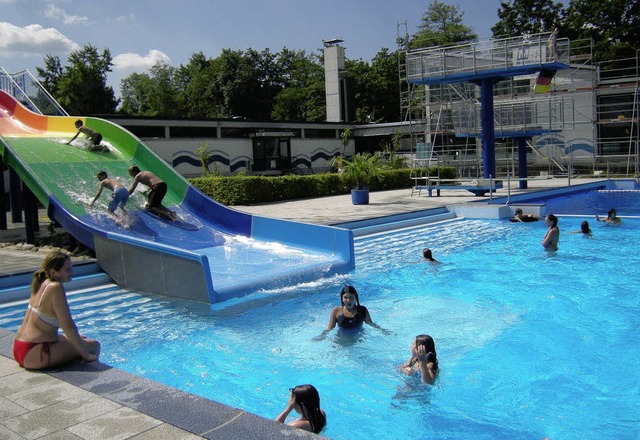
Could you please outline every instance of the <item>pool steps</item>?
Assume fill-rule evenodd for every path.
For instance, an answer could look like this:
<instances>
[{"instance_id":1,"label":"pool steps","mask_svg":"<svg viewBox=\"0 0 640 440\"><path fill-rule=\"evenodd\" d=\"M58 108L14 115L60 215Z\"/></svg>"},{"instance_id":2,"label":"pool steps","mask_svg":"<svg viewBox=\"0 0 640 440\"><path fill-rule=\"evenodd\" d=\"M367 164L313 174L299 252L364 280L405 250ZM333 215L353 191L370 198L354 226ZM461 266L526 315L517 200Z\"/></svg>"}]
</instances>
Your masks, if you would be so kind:
<instances>
[{"instance_id":1,"label":"pool steps","mask_svg":"<svg viewBox=\"0 0 640 440\"><path fill-rule=\"evenodd\" d=\"M73 279L65 284L65 288L67 292L88 288L95 288L100 285L114 282L100 267L95 261L74 263L73 268ZM32 271L28 272L23 272L0 277L0 303L27 299L30 295L30 285L32 277Z\"/></svg>"},{"instance_id":2,"label":"pool steps","mask_svg":"<svg viewBox=\"0 0 640 440\"><path fill-rule=\"evenodd\" d=\"M445 207L431 209L364 220L342 223L336 226L352 230L354 237L360 237L377 233L400 229L441 221L454 219L457 217L455 212L450 211Z\"/></svg>"}]
</instances>

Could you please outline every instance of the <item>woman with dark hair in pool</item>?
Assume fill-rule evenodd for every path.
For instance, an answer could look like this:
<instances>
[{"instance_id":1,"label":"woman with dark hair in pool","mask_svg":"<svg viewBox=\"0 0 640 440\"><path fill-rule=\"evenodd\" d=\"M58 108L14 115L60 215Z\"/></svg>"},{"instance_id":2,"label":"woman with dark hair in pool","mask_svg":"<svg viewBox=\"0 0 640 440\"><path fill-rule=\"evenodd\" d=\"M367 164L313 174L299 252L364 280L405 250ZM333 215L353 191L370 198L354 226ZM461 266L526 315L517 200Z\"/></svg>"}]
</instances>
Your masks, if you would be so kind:
<instances>
[{"instance_id":1,"label":"woman with dark hair in pool","mask_svg":"<svg viewBox=\"0 0 640 440\"><path fill-rule=\"evenodd\" d=\"M587 220L581 222L581 226L580 230L568 232L571 234L578 234L591 235L592 231Z\"/></svg>"},{"instance_id":2,"label":"woman with dark hair in pool","mask_svg":"<svg viewBox=\"0 0 640 440\"><path fill-rule=\"evenodd\" d=\"M318 434L322 431L326 424L326 414L320 407L320 399L319 394L315 387L311 385L299 385L290 389L290 396L286 407L275 419L276 422L284 423L291 411L295 410L301 417L287 424L289 425Z\"/></svg>"},{"instance_id":3,"label":"woman with dark hair in pool","mask_svg":"<svg viewBox=\"0 0 640 440\"><path fill-rule=\"evenodd\" d=\"M545 217L545 222L549 228L542 241L542 245L546 250L550 250L557 251L559 242L560 232L558 226L558 218L554 214L550 214Z\"/></svg>"},{"instance_id":4,"label":"woman with dark hair in pool","mask_svg":"<svg viewBox=\"0 0 640 440\"><path fill-rule=\"evenodd\" d=\"M598 221L605 222L605 223L618 225L622 223L619 217L617 217L617 213L615 209L611 208L608 212L607 217L602 219L597 215L596 214L595 219Z\"/></svg>"},{"instance_id":5,"label":"woman with dark hair in pool","mask_svg":"<svg viewBox=\"0 0 640 440\"><path fill-rule=\"evenodd\" d=\"M364 323L381 330L386 331L382 328L373 322L367 308L359 303L358 293L354 287L348 285L343 288L340 294L341 302L341 306L334 307L331 312L328 326L318 338L322 338L337 325L343 329L360 329Z\"/></svg>"},{"instance_id":6,"label":"woman with dark hair in pool","mask_svg":"<svg viewBox=\"0 0 640 440\"><path fill-rule=\"evenodd\" d=\"M411 346L411 350L412 356L408 361L399 367L406 375L411 375L419 371L422 383L433 384L435 380L438 369L438 362L434 339L429 335L421 334L416 336Z\"/></svg>"},{"instance_id":7,"label":"woman with dark hair in pool","mask_svg":"<svg viewBox=\"0 0 640 440\"><path fill-rule=\"evenodd\" d=\"M440 262L433 257L432 250L428 248L424 248L422 253L423 257L424 260L432 264L439 264Z\"/></svg>"}]
</instances>

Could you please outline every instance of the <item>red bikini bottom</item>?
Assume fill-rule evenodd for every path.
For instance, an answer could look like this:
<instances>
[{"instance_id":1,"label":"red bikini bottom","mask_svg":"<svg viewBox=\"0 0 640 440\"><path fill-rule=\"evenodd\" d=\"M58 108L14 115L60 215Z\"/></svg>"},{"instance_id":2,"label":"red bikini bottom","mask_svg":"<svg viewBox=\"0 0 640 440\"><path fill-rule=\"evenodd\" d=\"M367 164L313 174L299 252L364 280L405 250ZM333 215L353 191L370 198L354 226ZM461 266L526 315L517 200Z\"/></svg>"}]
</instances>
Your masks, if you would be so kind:
<instances>
[{"instance_id":1,"label":"red bikini bottom","mask_svg":"<svg viewBox=\"0 0 640 440\"><path fill-rule=\"evenodd\" d=\"M21 367L24 367L24 360L28 352L35 347L42 344L41 358L41 362L43 360L43 356L46 354L49 359L50 357L50 350L51 342L30 342L22 341L14 339L13 355L15 360L18 362Z\"/></svg>"}]
</instances>

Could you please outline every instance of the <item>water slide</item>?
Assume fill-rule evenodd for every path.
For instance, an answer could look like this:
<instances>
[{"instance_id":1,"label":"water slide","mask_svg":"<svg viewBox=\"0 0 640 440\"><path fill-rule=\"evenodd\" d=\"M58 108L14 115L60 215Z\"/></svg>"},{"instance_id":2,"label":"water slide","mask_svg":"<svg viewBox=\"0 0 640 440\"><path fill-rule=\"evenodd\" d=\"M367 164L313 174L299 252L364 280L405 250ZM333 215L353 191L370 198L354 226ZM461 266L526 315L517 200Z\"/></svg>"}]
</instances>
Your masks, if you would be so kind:
<instances>
[{"instance_id":1,"label":"water slide","mask_svg":"<svg viewBox=\"0 0 640 440\"><path fill-rule=\"evenodd\" d=\"M99 264L118 284L126 288L213 303L257 291L346 272L354 268L353 234L346 229L300 223L251 215L227 207L212 200L196 189L130 132L106 120L88 117L46 116L32 112L7 93L0 91L0 152L5 163L12 168L46 208L49 216L85 245L94 250ZM107 189L93 207L88 206L98 190L97 172L103 170L129 188L132 183L128 168L132 164L153 172L168 184L169 189L163 204L178 214L180 220L173 222L158 217L145 210L146 197L140 184L126 205L132 219L129 225L121 226L108 215L106 207L112 195ZM78 139L71 145L66 144L76 132L74 124L77 119L103 135L102 143L109 148L106 152L89 151L88 142Z\"/></svg>"}]
</instances>

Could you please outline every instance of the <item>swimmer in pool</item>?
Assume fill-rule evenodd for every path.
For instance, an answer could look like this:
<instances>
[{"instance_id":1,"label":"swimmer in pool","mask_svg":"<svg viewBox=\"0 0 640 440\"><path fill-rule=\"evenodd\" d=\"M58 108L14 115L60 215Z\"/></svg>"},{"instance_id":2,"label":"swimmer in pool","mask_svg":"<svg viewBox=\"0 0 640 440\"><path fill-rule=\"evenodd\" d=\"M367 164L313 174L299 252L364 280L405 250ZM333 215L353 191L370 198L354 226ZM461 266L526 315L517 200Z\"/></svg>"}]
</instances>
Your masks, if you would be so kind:
<instances>
[{"instance_id":1,"label":"swimmer in pool","mask_svg":"<svg viewBox=\"0 0 640 440\"><path fill-rule=\"evenodd\" d=\"M321 339L336 326L345 329L357 329L362 327L363 322L386 333L387 331L372 321L370 314L365 306L360 305L358 294L355 288L351 286L345 286L340 293L341 302L341 306L334 307L331 312L329 322L327 328L315 339Z\"/></svg>"},{"instance_id":2,"label":"swimmer in pool","mask_svg":"<svg viewBox=\"0 0 640 440\"><path fill-rule=\"evenodd\" d=\"M430 335L423 334L416 336L411 346L411 350L412 356L408 361L400 366L400 370L407 375L412 375L419 372L421 381L426 384L433 384L437 375L438 365L437 355L433 338Z\"/></svg>"},{"instance_id":3,"label":"swimmer in pool","mask_svg":"<svg viewBox=\"0 0 640 440\"><path fill-rule=\"evenodd\" d=\"M535 222L540 220L540 217L536 215L532 214L523 214L523 210L521 208L517 208L513 217L509 218L511 222Z\"/></svg>"},{"instance_id":4,"label":"swimmer in pool","mask_svg":"<svg viewBox=\"0 0 640 440\"><path fill-rule=\"evenodd\" d=\"M591 235L592 231L587 220L581 222L581 226L580 230L568 232L571 234L578 234Z\"/></svg>"},{"instance_id":5,"label":"swimmer in pool","mask_svg":"<svg viewBox=\"0 0 640 440\"><path fill-rule=\"evenodd\" d=\"M290 395L286 408L275 418L275 422L284 423L293 409L302 416L288 423L291 426L318 434L322 431L326 424L326 414L320 407L320 400L319 393L313 385L299 385L290 389Z\"/></svg>"},{"instance_id":6,"label":"swimmer in pool","mask_svg":"<svg viewBox=\"0 0 640 440\"><path fill-rule=\"evenodd\" d=\"M621 224L621 220L618 216L617 218L617 213L615 209L610 209L606 218L602 218L602 220L597 214L595 217L596 220L610 224L619 225Z\"/></svg>"},{"instance_id":7,"label":"swimmer in pool","mask_svg":"<svg viewBox=\"0 0 640 440\"><path fill-rule=\"evenodd\" d=\"M437 265L442 263L433 257L431 249L427 248L425 248L422 253L424 261L428 262L433 265Z\"/></svg>"},{"instance_id":8,"label":"swimmer in pool","mask_svg":"<svg viewBox=\"0 0 640 440\"><path fill-rule=\"evenodd\" d=\"M559 241L560 233L558 226L558 219L554 214L550 214L545 217L545 222L549 228L542 241L542 245L545 250L556 251L558 250L558 245Z\"/></svg>"}]
</instances>

